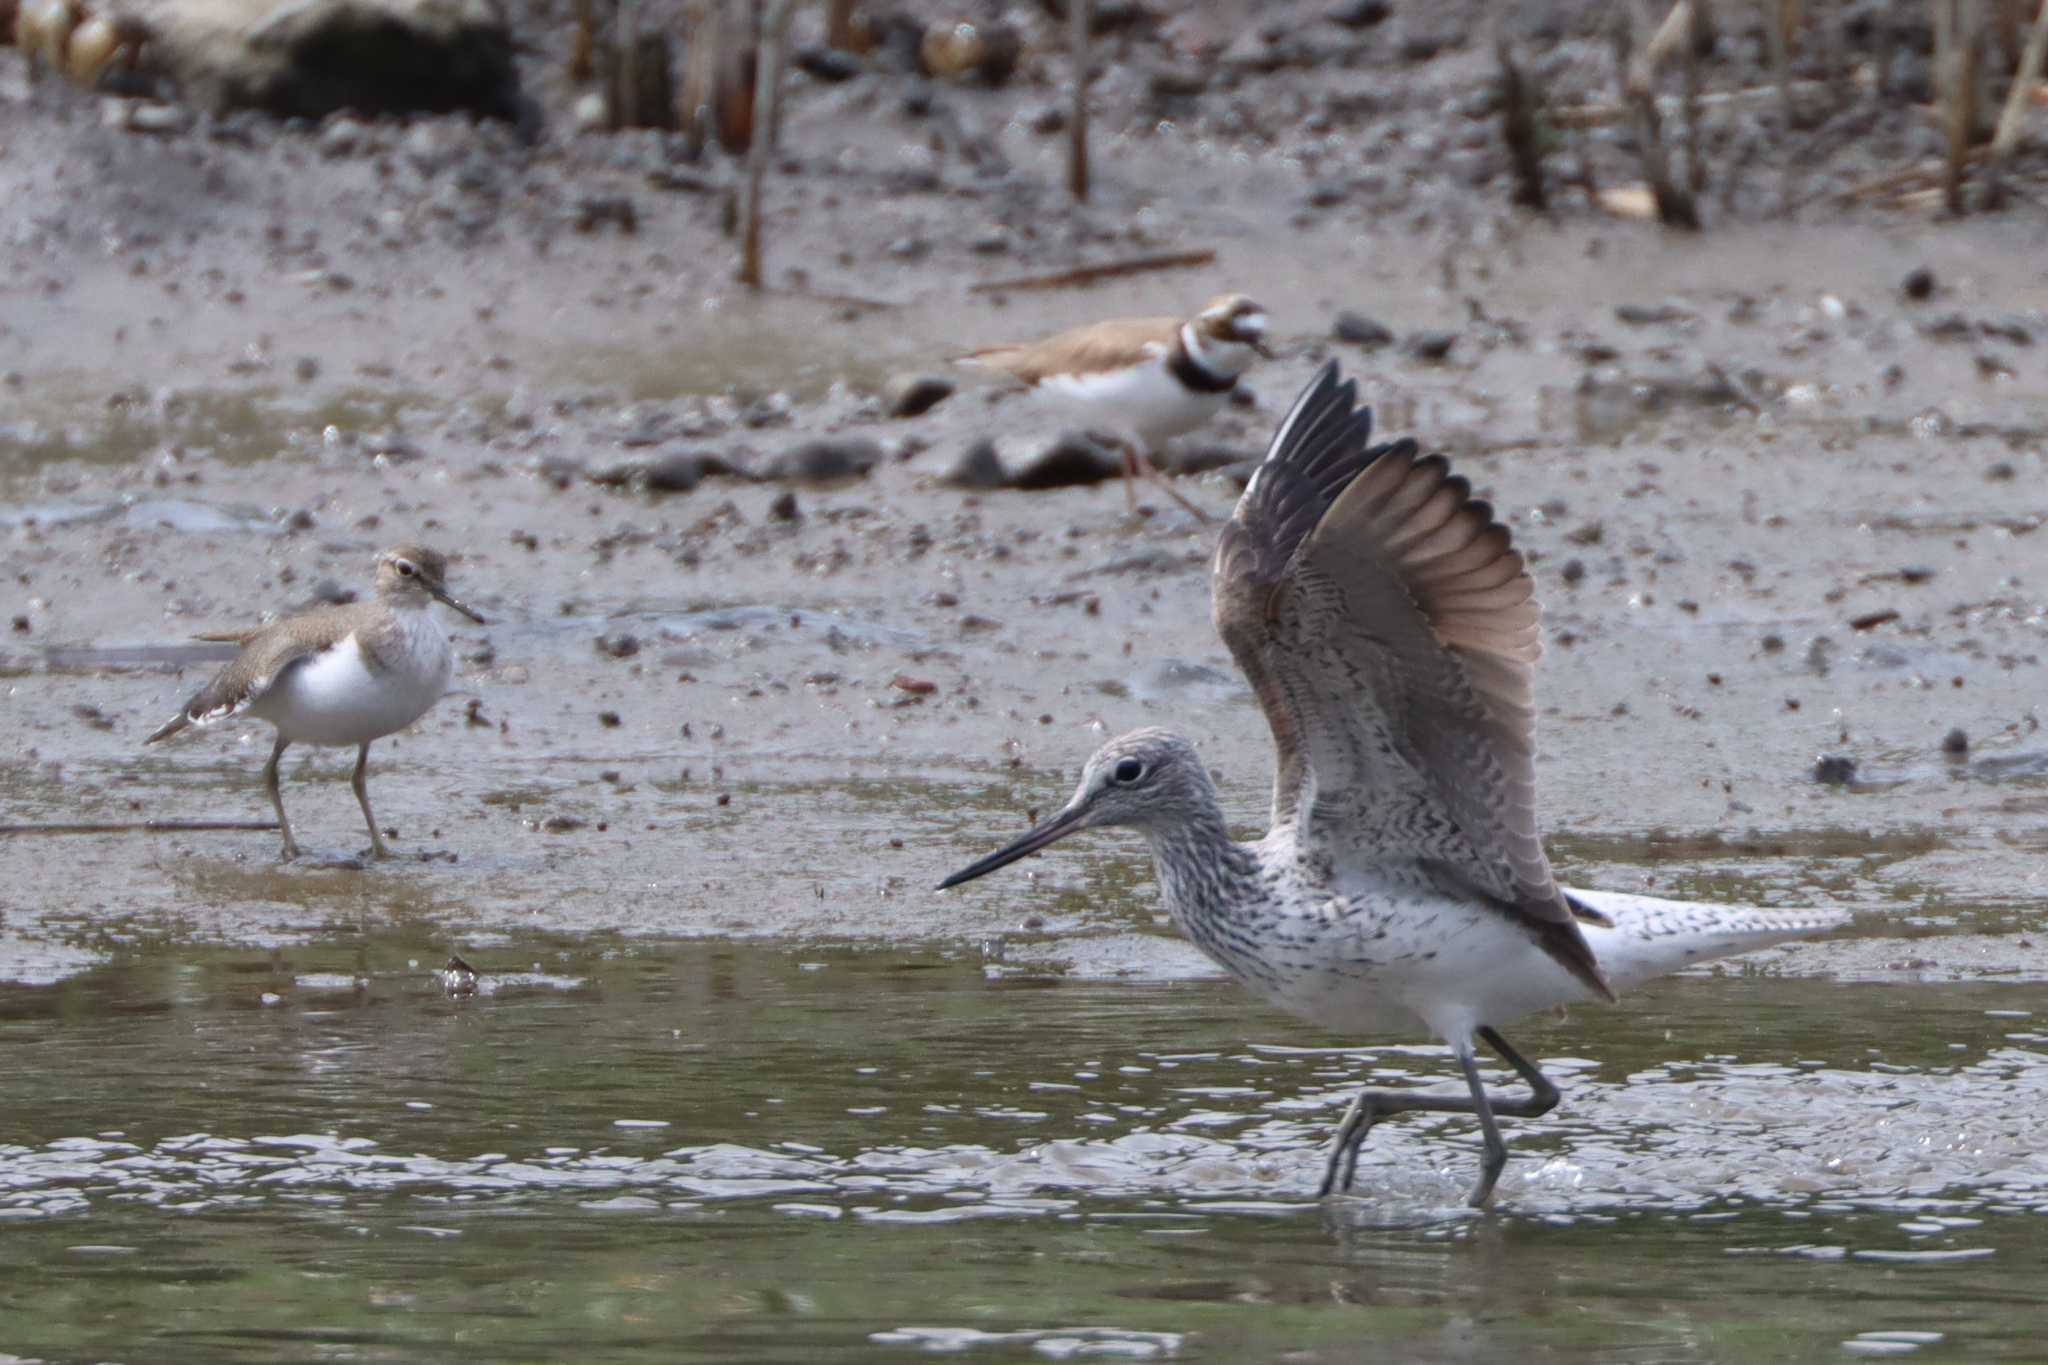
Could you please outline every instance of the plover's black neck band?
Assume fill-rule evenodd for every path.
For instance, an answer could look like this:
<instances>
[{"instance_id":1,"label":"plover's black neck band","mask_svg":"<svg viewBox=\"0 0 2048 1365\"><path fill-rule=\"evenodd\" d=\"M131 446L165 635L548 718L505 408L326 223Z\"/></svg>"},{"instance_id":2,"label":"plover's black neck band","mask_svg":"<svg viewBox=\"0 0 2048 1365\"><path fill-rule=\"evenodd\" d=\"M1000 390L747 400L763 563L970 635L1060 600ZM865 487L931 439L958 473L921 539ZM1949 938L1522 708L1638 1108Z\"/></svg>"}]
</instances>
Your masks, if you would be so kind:
<instances>
[{"instance_id":1,"label":"plover's black neck band","mask_svg":"<svg viewBox=\"0 0 2048 1365\"><path fill-rule=\"evenodd\" d=\"M1228 393L1237 385L1237 375L1221 376L1203 366L1190 352L1182 341L1177 340L1171 351L1168 362L1169 371L1191 392L1206 394Z\"/></svg>"}]
</instances>

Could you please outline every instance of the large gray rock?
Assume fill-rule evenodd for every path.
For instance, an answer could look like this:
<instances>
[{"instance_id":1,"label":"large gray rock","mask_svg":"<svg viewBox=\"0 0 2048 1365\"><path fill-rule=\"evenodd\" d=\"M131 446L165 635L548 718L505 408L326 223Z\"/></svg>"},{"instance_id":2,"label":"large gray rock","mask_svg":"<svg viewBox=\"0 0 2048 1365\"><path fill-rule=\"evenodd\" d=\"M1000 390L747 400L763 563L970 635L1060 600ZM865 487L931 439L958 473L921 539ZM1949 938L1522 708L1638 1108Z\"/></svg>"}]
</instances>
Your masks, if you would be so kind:
<instances>
[{"instance_id":1,"label":"large gray rock","mask_svg":"<svg viewBox=\"0 0 2048 1365\"><path fill-rule=\"evenodd\" d=\"M152 31L147 58L173 80L184 102L217 110L249 106L283 117L319 118L345 108L368 115L464 111L517 121L522 109L510 27L495 0L126 0L125 7Z\"/></svg>"}]
</instances>

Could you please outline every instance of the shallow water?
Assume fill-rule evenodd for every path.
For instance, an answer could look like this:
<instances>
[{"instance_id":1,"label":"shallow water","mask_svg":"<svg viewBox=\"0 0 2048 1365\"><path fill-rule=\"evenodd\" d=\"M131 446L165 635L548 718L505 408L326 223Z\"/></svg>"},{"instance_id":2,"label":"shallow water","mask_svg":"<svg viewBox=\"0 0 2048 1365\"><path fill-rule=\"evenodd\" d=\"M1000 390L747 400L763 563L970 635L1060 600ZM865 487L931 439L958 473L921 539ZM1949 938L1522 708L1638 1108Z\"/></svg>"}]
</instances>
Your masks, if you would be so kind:
<instances>
[{"instance_id":1,"label":"shallow water","mask_svg":"<svg viewBox=\"0 0 2048 1365\"><path fill-rule=\"evenodd\" d=\"M1420 1360L1491 1360L1548 1348L1618 1360L1815 1360L1841 1351L2032 1359L2040 1262L2048 1241L2048 1163L2034 1138L2048 1066L2037 988L1994 985L1853 985L1734 974L1669 981L1629 1002L1512 1032L1566 1089L1551 1120L1508 1125L1513 1158L1492 1216L1457 1208L1477 1150L1470 1124L1405 1117L1375 1131L1361 1164L1361 1199L1316 1202L1321 1140L1359 1082L1447 1085L1454 1066L1437 1047L1337 1048L1215 981L1148 986L1019 980L965 953L490 937L458 947L485 975L478 995L451 999L438 976L445 946L400 922L273 953L174 945L46 987L0 989L1 1351L39 1359L473 1359L896 1360L936 1351L986 1358L1352 1359L1377 1346Z\"/></svg>"}]
</instances>

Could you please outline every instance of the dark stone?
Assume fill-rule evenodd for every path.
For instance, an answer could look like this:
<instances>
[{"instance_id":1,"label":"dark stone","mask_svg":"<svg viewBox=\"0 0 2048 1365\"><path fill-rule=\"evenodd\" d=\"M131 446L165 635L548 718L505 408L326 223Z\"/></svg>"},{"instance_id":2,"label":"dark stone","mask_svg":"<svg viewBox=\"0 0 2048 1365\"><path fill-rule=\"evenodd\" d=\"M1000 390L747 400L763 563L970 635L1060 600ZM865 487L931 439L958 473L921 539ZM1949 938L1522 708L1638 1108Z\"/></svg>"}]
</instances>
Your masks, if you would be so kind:
<instances>
[{"instance_id":1,"label":"dark stone","mask_svg":"<svg viewBox=\"0 0 2048 1365\"><path fill-rule=\"evenodd\" d=\"M1918 302L1927 300L1935 291L1937 282L1933 271L1930 267L1922 266L1911 271L1904 279L1901 286L1902 292L1907 299Z\"/></svg>"},{"instance_id":2,"label":"dark stone","mask_svg":"<svg viewBox=\"0 0 2048 1365\"><path fill-rule=\"evenodd\" d=\"M767 477L778 481L808 483L831 483L865 476L883 460L883 450L877 441L866 437L824 437L803 442L778 454L767 466Z\"/></svg>"},{"instance_id":3,"label":"dark stone","mask_svg":"<svg viewBox=\"0 0 2048 1365\"><path fill-rule=\"evenodd\" d=\"M1853 759L1845 756L1825 755L1816 761L1812 775L1814 781L1824 785L1843 786L1851 783L1856 779L1857 765Z\"/></svg>"},{"instance_id":4,"label":"dark stone","mask_svg":"<svg viewBox=\"0 0 2048 1365\"><path fill-rule=\"evenodd\" d=\"M941 476L941 482L948 486L973 490L992 490L1007 486L1009 477L1002 464L993 441L986 437L973 443L954 466Z\"/></svg>"},{"instance_id":5,"label":"dark stone","mask_svg":"<svg viewBox=\"0 0 2048 1365\"><path fill-rule=\"evenodd\" d=\"M1337 340L1356 345L1368 350L1376 349L1392 343L1396 337L1390 328L1356 311L1345 310L1338 314L1333 325L1333 335Z\"/></svg>"},{"instance_id":6,"label":"dark stone","mask_svg":"<svg viewBox=\"0 0 2048 1365\"><path fill-rule=\"evenodd\" d=\"M1439 363L1447 359L1457 340L1457 333L1442 331L1425 331L1411 335L1406 344L1407 352L1416 359L1432 363Z\"/></svg>"},{"instance_id":7,"label":"dark stone","mask_svg":"<svg viewBox=\"0 0 2048 1365\"><path fill-rule=\"evenodd\" d=\"M1373 27L1385 21L1392 14L1392 7L1388 0L1346 0L1325 12L1325 19L1347 29L1361 30Z\"/></svg>"},{"instance_id":8,"label":"dark stone","mask_svg":"<svg viewBox=\"0 0 2048 1365\"><path fill-rule=\"evenodd\" d=\"M1209 78L1208 72L1196 67L1158 66L1150 69L1146 77L1148 94L1155 103L1201 95L1208 88Z\"/></svg>"},{"instance_id":9,"label":"dark stone","mask_svg":"<svg viewBox=\"0 0 2048 1365\"><path fill-rule=\"evenodd\" d=\"M790 523L800 520L802 516L794 490L785 489L772 500L768 509L768 516L771 521Z\"/></svg>"},{"instance_id":10,"label":"dark stone","mask_svg":"<svg viewBox=\"0 0 2048 1365\"><path fill-rule=\"evenodd\" d=\"M863 73L865 65L857 55L842 50L825 46L809 46L798 51L794 58L794 65L806 74L824 83L835 84L852 79Z\"/></svg>"},{"instance_id":11,"label":"dark stone","mask_svg":"<svg viewBox=\"0 0 2048 1365\"><path fill-rule=\"evenodd\" d=\"M904 374L891 379L885 387L882 396L886 411L891 418L912 418L926 413L950 396L958 386L948 377L923 374Z\"/></svg>"},{"instance_id":12,"label":"dark stone","mask_svg":"<svg viewBox=\"0 0 2048 1365\"><path fill-rule=\"evenodd\" d=\"M597 636L593 645L598 653L610 658L620 659L630 658L639 653L641 645L637 637L628 632L619 632Z\"/></svg>"},{"instance_id":13,"label":"dark stone","mask_svg":"<svg viewBox=\"0 0 2048 1365\"><path fill-rule=\"evenodd\" d=\"M280 118L320 119L342 109L366 118L428 112L471 112L520 124L530 115L518 83L513 35L504 11L490 0L443 0L400 5L359 0L310 0L276 10L247 30L232 19L202 15L189 23L163 25L151 50L190 102L214 110L253 106Z\"/></svg>"},{"instance_id":14,"label":"dark stone","mask_svg":"<svg viewBox=\"0 0 2048 1365\"><path fill-rule=\"evenodd\" d=\"M1950 730L1942 740L1941 750L1946 757L1959 758L1967 755L1970 748L1970 741L1965 731L1958 727Z\"/></svg>"},{"instance_id":15,"label":"dark stone","mask_svg":"<svg viewBox=\"0 0 2048 1365\"><path fill-rule=\"evenodd\" d=\"M1122 470L1122 460L1116 450L1087 434L1064 434L1054 444L1031 459L1010 480L1010 486L1026 490L1038 490L1095 484L1118 477Z\"/></svg>"},{"instance_id":16,"label":"dark stone","mask_svg":"<svg viewBox=\"0 0 2048 1365\"><path fill-rule=\"evenodd\" d=\"M684 493L692 491L704 478L716 475L744 477L744 472L721 456L707 452L683 452L666 455L649 462L642 468L641 481L646 490L652 493Z\"/></svg>"}]
</instances>

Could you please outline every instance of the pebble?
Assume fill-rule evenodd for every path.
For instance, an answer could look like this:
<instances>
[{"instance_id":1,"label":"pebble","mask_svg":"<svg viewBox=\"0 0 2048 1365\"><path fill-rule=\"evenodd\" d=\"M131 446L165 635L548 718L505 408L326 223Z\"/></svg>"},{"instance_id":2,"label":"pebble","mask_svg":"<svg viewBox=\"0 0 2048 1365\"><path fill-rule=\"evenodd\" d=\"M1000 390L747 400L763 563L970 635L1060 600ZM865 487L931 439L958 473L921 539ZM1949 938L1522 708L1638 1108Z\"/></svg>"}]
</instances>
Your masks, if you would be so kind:
<instances>
[{"instance_id":1,"label":"pebble","mask_svg":"<svg viewBox=\"0 0 2048 1365\"><path fill-rule=\"evenodd\" d=\"M883 449L873 438L856 437L824 437L805 441L773 457L766 470L769 478L786 482L825 483L866 476L883 458Z\"/></svg>"},{"instance_id":2,"label":"pebble","mask_svg":"<svg viewBox=\"0 0 2048 1365\"><path fill-rule=\"evenodd\" d=\"M1119 476L1122 469L1121 459L1116 452L1082 433L1062 436L1050 446L1033 457L1010 479L1010 486L1027 490L1040 490L1099 483Z\"/></svg>"},{"instance_id":3,"label":"pebble","mask_svg":"<svg viewBox=\"0 0 2048 1365\"><path fill-rule=\"evenodd\" d=\"M795 491L785 489L772 500L767 510L767 514L770 520L785 523L798 521L802 517Z\"/></svg>"},{"instance_id":4,"label":"pebble","mask_svg":"<svg viewBox=\"0 0 2048 1365\"><path fill-rule=\"evenodd\" d=\"M1902 282L1901 289L1906 298L1913 301L1924 301L1932 296L1935 291L1937 282L1933 270L1926 266L1921 266L1908 273Z\"/></svg>"},{"instance_id":5,"label":"pebble","mask_svg":"<svg viewBox=\"0 0 2048 1365\"><path fill-rule=\"evenodd\" d=\"M601 654L614 659L623 659L632 657L640 652L641 644L637 637L627 631L600 635L594 641L595 648Z\"/></svg>"},{"instance_id":6,"label":"pebble","mask_svg":"<svg viewBox=\"0 0 2048 1365\"><path fill-rule=\"evenodd\" d=\"M799 49L794 58L794 65L807 75L824 83L835 84L850 80L862 74L865 68L860 58L854 54L828 46L816 45Z\"/></svg>"},{"instance_id":7,"label":"pebble","mask_svg":"<svg viewBox=\"0 0 2048 1365\"><path fill-rule=\"evenodd\" d=\"M1385 21L1392 14L1392 7L1388 0L1347 0L1326 11L1324 17L1333 23L1349 29L1360 30L1375 26Z\"/></svg>"},{"instance_id":8,"label":"pebble","mask_svg":"<svg viewBox=\"0 0 2048 1365\"><path fill-rule=\"evenodd\" d=\"M721 456L706 452L678 452L657 458L641 467L640 481L646 490L653 493L684 493L692 491L704 478L715 475L744 477L744 472Z\"/></svg>"},{"instance_id":9,"label":"pebble","mask_svg":"<svg viewBox=\"0 0 2048 1365\"><path fill-rule=\"evenodd\" d=\"M957 387L954 381L943 376L912 373L895 376L885 386L882 393L884 409L891 418L909 418L919 416L929 411L954 393Z\"/></svg>"},{"instance_id":10,"label":"pebble","mask_svg":"<svg viewBox=\"0 0 2048 1365\"><path fill-rule=\"evenodd\" d=\"M1812 775L1813 780L1824 785L1841 786L1854 782L1857 772L1857 764L1852 758L1836 755L1824 755L1816 761Z\"/></svg>"},{"instance_id":11,"label":"pebble","mask_svg":"<svg viewBox=\"0 0 2048 1365\"><path fill-rule=\"evenodd\" d=\"M1007 486L1009 478L992 439L984 437L972 443L956 464L942 475L940 481L947 486L975 490L992 490Z\"/></svg>"},{"instance_id":12,"label":"pebble","mask_svg":"<svg viewBox=\"0 0 2048 1365\"><path fill-rule=\"evenodd\" d=\"M1370 350L1390 344L1396 339L1391 329L1373 319L1355 311L1347 310L1338 313L1333 325L1333 336L1338 340Z\"/></svg>"},{"instance_id":13,"label":"pebble","mask_svg":"<svg viewBox=\"0 0 2048 1365\"><path fill-rule=\"evenodd\" d=\"M1442 331L1425 331L1412 334L1405 345L1408 353L1416 359L1431 363L1440 363L1447 359L1457 340L1457 333Z\"/></svg>"}]
</instances>

